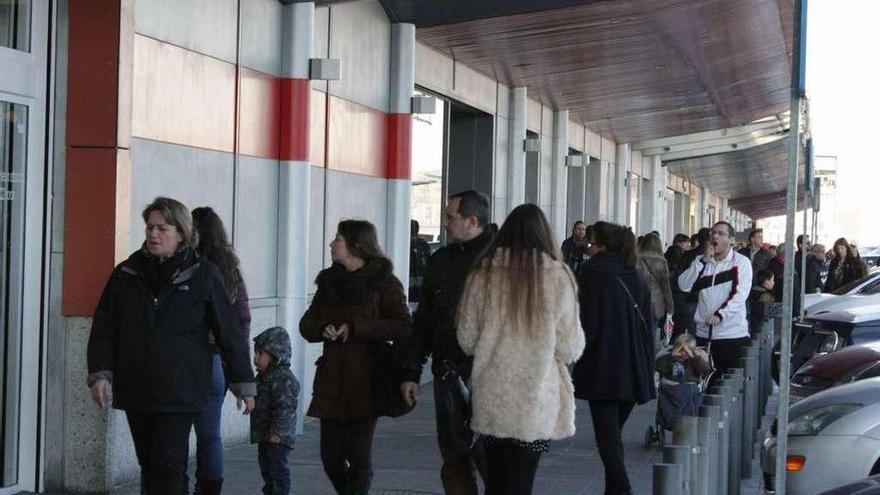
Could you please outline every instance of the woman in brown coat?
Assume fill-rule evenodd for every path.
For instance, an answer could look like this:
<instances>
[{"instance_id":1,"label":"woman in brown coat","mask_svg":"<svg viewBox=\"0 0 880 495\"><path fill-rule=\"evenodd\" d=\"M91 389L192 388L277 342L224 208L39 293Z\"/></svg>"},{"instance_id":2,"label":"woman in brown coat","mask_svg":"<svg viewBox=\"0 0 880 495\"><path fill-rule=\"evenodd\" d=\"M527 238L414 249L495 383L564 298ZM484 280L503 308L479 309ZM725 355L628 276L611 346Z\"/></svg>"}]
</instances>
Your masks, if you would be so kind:
<instances>
[{"instance_id":1,"label":"woman in brown coat","mask_svg":"<svg viewBox=\"0 0 880 495\"><path fill-rule=\"evenodd\" d=\"M375 227L367 221L346 220L339 223L336 236L330 245L333 265L319 273L316 281L318 288L312 303L300 322L300 332L308 342L323 342L323 353L317 362L312 401L307 414L321 420L320 450L325 472L339 494L367 494L372 480L371 450L377 417L372 404L371 381L377 348L382 343L407 337L411 330L411 321L402 285L392 273L392 265L379 248Z\"/></svg>"},{"instance_id":2,"label":"woman in brown coat","mask_svg":"<svg viewBox=\"0 0 880 495\"><path fill-rule=\"evenodd\" d=\"M655 234L648 234L642 238L639 244L638 270L644 278L650 290L652 307L655 317L659 319L658 327L664 331L666 323L674 312L674 303L671 289L668 265L663 253L660 238ZM661 342L666 340L667 335L661 332L661 339L656 340L658 347Z\"/></svg>"}]
</instances>

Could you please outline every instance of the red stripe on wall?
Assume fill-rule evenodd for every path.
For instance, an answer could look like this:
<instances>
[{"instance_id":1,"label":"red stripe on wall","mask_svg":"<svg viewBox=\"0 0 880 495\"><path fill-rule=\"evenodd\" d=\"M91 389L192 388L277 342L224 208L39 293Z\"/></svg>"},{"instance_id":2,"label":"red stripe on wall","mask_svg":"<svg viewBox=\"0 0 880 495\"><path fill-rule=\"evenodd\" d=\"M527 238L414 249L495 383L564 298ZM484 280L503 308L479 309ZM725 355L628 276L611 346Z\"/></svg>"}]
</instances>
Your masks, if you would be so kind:
<instances>
[{"instance_id":1,"label":"red stripe on wall","mask_svg":"<svg viewBox=\"0 0 880 495\"><path fill-rule=\"evenodd\" d=\"M387 170L387 117L385 113L375 109L330 95L329 99L327 155L326 160L328 169L384 178Z\"/></svg>"},{"instance_id":2,"label":"red stripe on wall","mask_svg":"<svg viewBox=\"0 0 880 495\"><path fill-rule=\"evenodd\" d=\"M103 288L114 266L117 151L112 148L68 148L66 153L64 247L62 314L69 315L92 316Z\"/></svg>"},{"instance_id":3,"label":"red stripe on wall","mask_svg":"<svg viewBox=\"0 0 880 495\"><path fill-rule=\"evenodd\" d=\"M280 124L280 151L279 156L280 160L295 161L304 161L309 160L310 128L309 124L310 116L311 81L307 79L282 78L280 81L281 95Z\"/></svg>"},{"instance_id":4,"label":"red stripe on wall","mask_svg":"<svg viewBox=\"0 0 880 495\"><path fill-rule=\"evenodd\" d=\"M388 159L385 177L389 179L411 179L411 173L412 127L412 114L387 114L387 153Z\"/></svg>"}]
</instances>

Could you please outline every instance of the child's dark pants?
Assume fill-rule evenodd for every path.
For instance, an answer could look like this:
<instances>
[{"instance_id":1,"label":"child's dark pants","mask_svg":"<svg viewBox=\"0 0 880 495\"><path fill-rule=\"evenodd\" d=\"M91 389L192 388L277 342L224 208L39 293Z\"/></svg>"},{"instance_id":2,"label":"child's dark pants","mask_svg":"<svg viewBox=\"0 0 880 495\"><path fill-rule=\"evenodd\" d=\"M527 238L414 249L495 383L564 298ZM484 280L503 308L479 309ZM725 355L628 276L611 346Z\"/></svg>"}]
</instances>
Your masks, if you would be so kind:
<instances>
[{"instance_id":1,"label":"child's dark pants","mask_svg":"<svg viewBox=\"0 0 880 495\"><path fill-rule=\"evenodd\" d=\"M288 495L290 492L291 482L289 464L290 454L292 449L286 445L263 442L258 444L258 460L261 472L264 482L262 493L266 495Z\"/></svg>"}]
</instances>

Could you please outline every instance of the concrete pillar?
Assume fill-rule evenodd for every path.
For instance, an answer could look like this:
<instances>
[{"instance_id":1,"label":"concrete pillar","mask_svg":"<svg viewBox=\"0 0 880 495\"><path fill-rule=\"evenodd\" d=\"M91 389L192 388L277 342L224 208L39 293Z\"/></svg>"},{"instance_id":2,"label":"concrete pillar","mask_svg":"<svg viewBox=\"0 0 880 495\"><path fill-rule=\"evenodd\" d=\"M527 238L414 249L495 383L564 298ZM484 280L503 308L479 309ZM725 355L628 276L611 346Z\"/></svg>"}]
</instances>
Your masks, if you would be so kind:
<instances>
[{"instance_id":1,"label":"concrete pillar","mask_svg":"<svg viewBox=\"0 0 880 495\"><path fill-rule=\"evenodd\" d=\"M411 163L412 125L411 104L414 87L415 39L415 25L408 23L397 23L392 25L389 114L388 119L388 175L386 253L393 263L395 275L407 286L409 267L409 251L411 204Z\"/></svg>"},{"instance_id":2,"label":"concrete pillar","mask_svg":"<svg viewBox=\"0 0 880 495\"><path fill-rule=\"evenodd\" d=\"M724 220L725 221L729 221L730 215L728 208L728 201L725 197L720 200L720 206L718 214L718 221Z\"/></svg>"},{"instance_id":3,"label":"concrete pillar","mask_svg":"<svg viewBox=\"0 0 880 495\"><path fill-rule=\"evenodd\" d=\"M616 163L614 168L613 197L613 214L614 222L626 226L627 222L628 189L626 181L628 173L632 166L631 162L632 158L631 147L630 143L617 144Z\"/></svg>"},{"instance_id":4,"label":"concrete pillar","mask_svg":"<svg viewBox=\"0 0 880 495\"><path fill-rule=\"evenodd\" d=\"M552 173L551 194L550 221L559 242L567 236L566 218L568 170L565 165L565 160L568 153L568 131L569 111L554 111Z\"/></svg>"},{"instance_id":5,"label":"concrete pillar","mask_svg":"<svg viewBox=\"0 0 880 495\"><path fill-rule=\"evenodd\" d=\"M666 187L666 171L662 166L662 162L659 156L644 157L643 170L649 180L642 182L642 187L648 189L641 195L644 204L640 207L643 217L640 221L640 233L655 231L659 232L663 241L667 243L671 241L671 234L666 233L666 203L663 198Z\"/></svg>"},{"instance_id":6,"label":"concrete pillar","mask_svg":"<svg viewBox=\"0 0 880 495\"><path fill-rule=\"evenodd\" d=\"M508 177L507 185L508 189L507 195L508 201L507 209L508 213L514 208L525 201L525 177L526 155L524 149L524 142L526 138L527 113L527 90L523 86L511 89L510 96L508 146L508 167L507 171Z\"/></svg>"},{"instance_id":7,"label":"concrete pillar","mask_svg":"<svg viewBox=\"0 0 880 495\"><path fill-rule=\"evenodd\" d=\"M289 4L283 6L282 89L279 183L278 261L277 287L279 300L278 313L278 324L286 328L291 338L294 353L291 368L298 377L305 377L305 343L298 331L298 323L307 306L307 300L311 279L308 271L310 174L309 153L309 124L311 83L309 79L309 62L313 53L314 2ZM304 397L310 397L311 384L304 384L299 404L306 404ZM305 407L299 407L296 427L301 432Z\"/></svg>"},{"instance_id":8,"label":"concrete pillar","mask_svg":"<svg viewBox=\"0 0 880 495\"><path fill-rule=\"evenodd\" d=\"M708 223L708 190L703 187L699 188L699 198L698 209L699 209L697 218L698 222L698 228L706 227Z\"/></svg>"}]
</instances>

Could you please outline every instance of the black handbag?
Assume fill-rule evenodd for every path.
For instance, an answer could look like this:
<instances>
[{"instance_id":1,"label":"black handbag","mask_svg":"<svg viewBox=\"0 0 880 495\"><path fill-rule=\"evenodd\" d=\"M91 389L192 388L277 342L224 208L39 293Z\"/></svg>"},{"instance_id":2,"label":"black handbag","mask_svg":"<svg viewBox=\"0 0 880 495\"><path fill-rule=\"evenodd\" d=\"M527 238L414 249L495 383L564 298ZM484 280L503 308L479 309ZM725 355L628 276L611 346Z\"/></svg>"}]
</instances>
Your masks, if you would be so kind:
<instances>
[{"instance_id":1,"label":"black handbag","mask_svg":"<svg viewBox=\"0 0 880 495\"><path fill-rule=\"evenodd\" d=\"M400 390L401 378L401 368L392 343L388 342L379 342L374 345L372 356L373 360L371 383L372 388L371 395L375 416L398 417L413 411L414 405L410 406L404 399Z\"/></svg>"}]
</instances>

